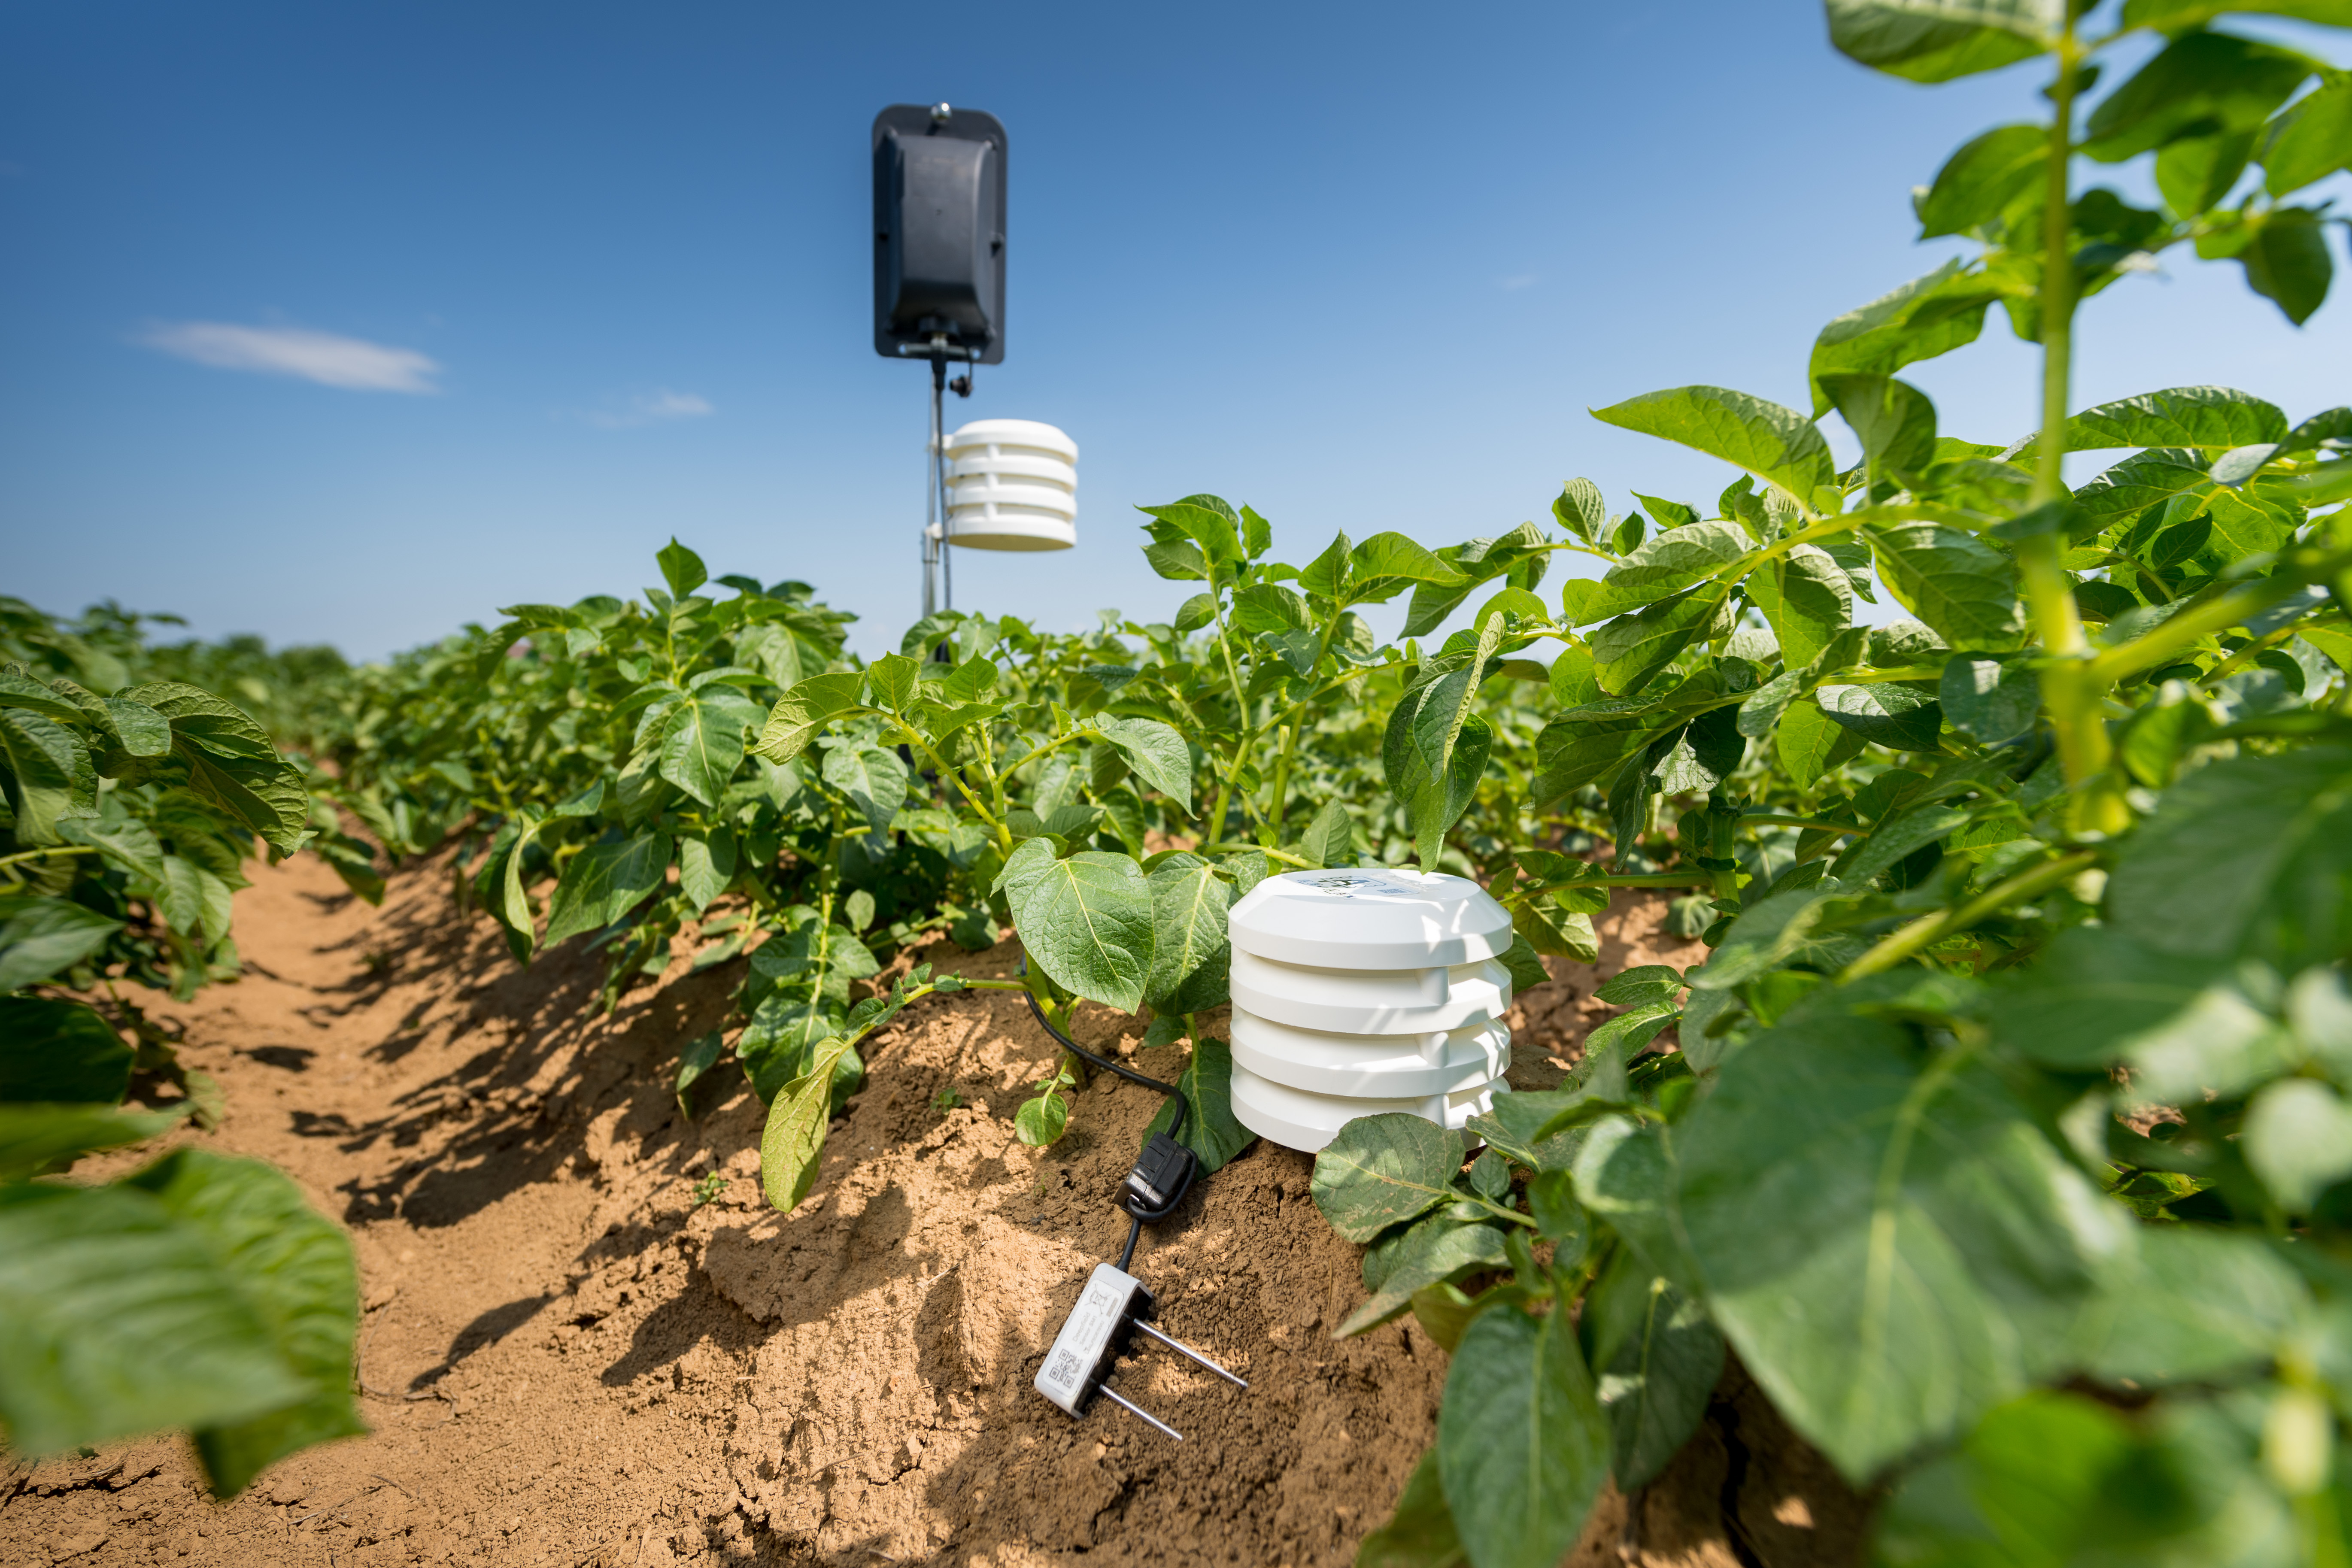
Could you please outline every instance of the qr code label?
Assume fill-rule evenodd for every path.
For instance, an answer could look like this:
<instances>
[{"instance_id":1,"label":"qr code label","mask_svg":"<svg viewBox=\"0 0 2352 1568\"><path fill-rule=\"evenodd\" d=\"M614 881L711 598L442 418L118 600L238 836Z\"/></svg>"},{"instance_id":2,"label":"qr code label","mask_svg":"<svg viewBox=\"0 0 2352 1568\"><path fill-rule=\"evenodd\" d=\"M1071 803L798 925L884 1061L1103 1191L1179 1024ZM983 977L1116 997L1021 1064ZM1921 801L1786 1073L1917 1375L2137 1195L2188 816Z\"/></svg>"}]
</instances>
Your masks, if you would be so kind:
<instances>
[{"instance_id":1,"label":"qr code label","mask_svg":"<svg viewBox=\"0 0 2352 1568\"><path fill-rule=\"evenodd\" d=\"M1056 1358L1047 1375L1049 1381L1057 1384L1070 1384L1076 1382L1081 1370L1079 1359L1074 1352L1065 1351Z\"/></svg>"}]
</instances>

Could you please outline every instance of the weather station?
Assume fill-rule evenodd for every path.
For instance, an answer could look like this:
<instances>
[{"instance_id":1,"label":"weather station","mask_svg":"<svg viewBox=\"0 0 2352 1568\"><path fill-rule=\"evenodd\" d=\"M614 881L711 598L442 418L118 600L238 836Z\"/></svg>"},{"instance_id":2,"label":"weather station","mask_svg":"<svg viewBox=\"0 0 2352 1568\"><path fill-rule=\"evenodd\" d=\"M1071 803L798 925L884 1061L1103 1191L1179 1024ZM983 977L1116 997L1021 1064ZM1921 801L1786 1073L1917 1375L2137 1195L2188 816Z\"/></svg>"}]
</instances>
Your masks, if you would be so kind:
<instances>
[{"instance_id":1,"label":"weather station","mask_svg":"<svg viewBox=\"0 0 2352 1568\"><path fill-rule=\"evenodd\" d=\"M887 107L873 121L875 348L885 359L927 362L931 376L921 552L923 615L951 607L952 569L947 547L1012 551L1055 550L1074 546L1077 446L1051 425L1019 419L981 419L947 433L943 425L943 395L970 396L976 366L1001 363L1004 358L1009 142L1003 123L992 114L943 103ZM950 380L950 364L964 367Z\"/></svg>"}]
</instances>

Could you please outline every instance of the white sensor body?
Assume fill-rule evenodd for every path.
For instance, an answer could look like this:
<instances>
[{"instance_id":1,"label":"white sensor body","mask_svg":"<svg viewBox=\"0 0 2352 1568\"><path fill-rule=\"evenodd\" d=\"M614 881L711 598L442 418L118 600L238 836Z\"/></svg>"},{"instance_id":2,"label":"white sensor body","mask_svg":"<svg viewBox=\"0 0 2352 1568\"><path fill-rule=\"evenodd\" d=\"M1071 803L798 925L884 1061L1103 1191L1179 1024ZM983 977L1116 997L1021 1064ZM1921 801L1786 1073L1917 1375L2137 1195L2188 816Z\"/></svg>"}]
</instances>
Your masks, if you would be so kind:
<instances>
[{"instance_id":1,"label":"white sensor body","mask_svg":"<svg viewBox=\"0 0 2352 1568\"><path fill-rule=\"evenodd\" d=\"M1044 551L1074 547L1078 447L1066 434L1051 425L1018 419L990 419L967 423L944 438L949 492L946 538L949 543L970 548L1006 551Z\"/></svg>"},{"instance_id":2,"label":"white sensor body","mask_svg":"<svg viewBox=\"0 0 2352 1568\"><path fill-rule=\"evenodd\" d=\"M1494 1094L1508 1092L1510 977L1501 957L1513 942L1508 912L1473 880L1406 869L1335 869L1288 873L1259 882L1229 913L1234 1068L1230 1091L1236 1119L1269 1141L1311 1152L1326 1146L1347 1121L1401 1110L1463 1133L1467 1120L1490 1110Z\"/></svg>"}]
</instances>

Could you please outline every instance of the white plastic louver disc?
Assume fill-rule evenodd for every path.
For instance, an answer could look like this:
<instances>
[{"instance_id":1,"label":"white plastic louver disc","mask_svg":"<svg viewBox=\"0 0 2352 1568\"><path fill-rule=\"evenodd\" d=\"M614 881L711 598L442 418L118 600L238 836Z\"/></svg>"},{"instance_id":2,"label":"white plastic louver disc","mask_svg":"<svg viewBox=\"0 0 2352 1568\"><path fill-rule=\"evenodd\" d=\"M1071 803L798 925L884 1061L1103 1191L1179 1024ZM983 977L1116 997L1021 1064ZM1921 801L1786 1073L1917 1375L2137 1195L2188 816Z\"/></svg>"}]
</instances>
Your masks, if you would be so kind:
<instances>
[{"instance_id":1,"label":"white plastic louver disc","mask_svg":"<svg viewBox=\"0 0 2352 1568\"><path fill-rule=\"evenodd\" d=\"M1252 1131L1276 1143L1305 1152L1317 1152L1328 1144L1349 1121L1379 1113L1400 1112L1420 1116L1464 1135L1466 1147L1483 1142L1463 1131L1469 1119L1490 1110L1494 1096L1509 1092L1509 1086L1500 1079L1440 1097L1385 1099L1349 1098L1312 1093L1268 1080L1235 1063L1230 1083L1231 1104L1236 1119Z\"/></svg>"},{"instance_id":2,"label":"white plastic louver disc","mask_svg":"<svg viewBox=\"0 0 2352 1568\"><path fill-rule=\"evenodd\" d=\"M1448 1033L1420 1036L1360 1036L1307 1030L1263 1018L1236 1007L1230 1017L1234 1061L1271 1082L1321 1094L1380 1098L1423 1097L1480 1086L1504 1074L1511 1061L1508 1030L1497 1020L1482 1020Z\"/></svg>"},{"instance_id":3,"label":"white plastic louver disc","mask_svg":"<svg viewBox=\"0 0 2352 1568\"><path fill-rule=\"evenodd\" d=\"M1234 950L1286 963L1350 970L1403 969L1454 965L1502 955L1512 944L1510 914L1475 882L1459 877L1400 868L1336 869L1291 872L1264 879L1234 905L1227 918Z\"/></svg>"},{"instance_id":4,"label":"white plastic louver disc","mask_svg":"<svg viewBox=\"0 0 2352 1568\"><path fill-rule=\"evenodd\" d=\"M1265 1019L1307 1029L1339 1033L1390 1036L1450 1032L1469 1024L1504 1018L1511 1000L1509 972L1498 959L1489 958L1448 967L1381 972L1317 967L1272 961L1237 949L1231 955L1229 988L1234 1005Z\"/></svg>"}]
</instances>

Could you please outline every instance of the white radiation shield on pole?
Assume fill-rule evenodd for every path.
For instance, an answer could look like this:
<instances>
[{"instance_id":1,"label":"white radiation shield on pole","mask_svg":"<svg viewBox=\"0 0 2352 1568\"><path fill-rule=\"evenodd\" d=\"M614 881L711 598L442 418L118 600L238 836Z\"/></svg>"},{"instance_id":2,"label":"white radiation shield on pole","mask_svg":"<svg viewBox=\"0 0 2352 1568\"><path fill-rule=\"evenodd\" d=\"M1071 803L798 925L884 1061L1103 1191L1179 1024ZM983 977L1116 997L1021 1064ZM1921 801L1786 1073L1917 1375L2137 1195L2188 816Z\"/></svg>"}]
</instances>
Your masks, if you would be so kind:
<instances>
[{"instance_id":1,"label":"white radiation shield on pole","mask_svg":"<svg viewBox=\"0 0 2352 1568\"><path fill-rule=\"evenodd\" d=\"M964 548L1024 552L1066 549L1075 545L1077 445L1059 428L1042 423L1013 418L968 422L945 438L947 507L945 542Z\"/></svg>"}]
</instances>

